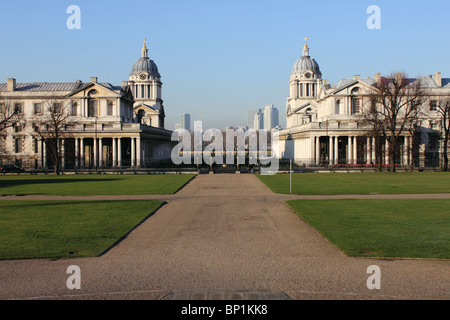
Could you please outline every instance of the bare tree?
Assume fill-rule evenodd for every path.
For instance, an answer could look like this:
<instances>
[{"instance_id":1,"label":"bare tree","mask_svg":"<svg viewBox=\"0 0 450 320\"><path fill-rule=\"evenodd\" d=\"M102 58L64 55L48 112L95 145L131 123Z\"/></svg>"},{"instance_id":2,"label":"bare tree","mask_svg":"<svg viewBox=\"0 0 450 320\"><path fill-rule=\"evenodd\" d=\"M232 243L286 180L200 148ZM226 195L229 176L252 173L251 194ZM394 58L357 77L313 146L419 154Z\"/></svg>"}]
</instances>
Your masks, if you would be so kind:
<instances>
[{"instance_id":1,"label":"bare tree","mask_svg":"<svg viewBox=\"0 0 450 320\"><path fill-rule=\"evenodd\" d=\"M443 157L444 155L443 171L448 171L449 160L448 157L448 148L450 136L450 98L446 98L440 102L437 106L437 110L441 117L441 125L443 145Z\"/></svg>"},{"instance_id":2,"label":"bare tree","mask_svg":"<svg viewBox=\"0 0 450 320\"><path fill-rule=\"evenodd\" d=\"M395 166L401 141L401 136L406 132L417 125L421 106L426 96L426 92L422 85L421 79L408 79L404 73L393 73L388 77L381 77L378 82L374 85L374 90L368 94L369 107L362 109L363 124L368 128L368 131L377 136L385 138L389 143L388 153L389 165L389 171L395 172Z\"/></svg>"},{"instance_id":3,"label":"bare tree","mask_svg":"<svg viewBox=\"0 0 450 320\"><path fill-rule=\"evenodd\" d=\"M54 173L58 175L60 174L62 166L62 140L66 135L66 130L76 124L71 119L70 103L54 100L50 100L46 102L46 107L42 115L38 119L37 124L35 129L44 142L47 151L53 162Z\"/></svg>"},{"instance_id":4,"label":"bare tree","mask_svg":"<svg viewBox=\"0 0 450 320\"><path fill-rule=\"evenodd\" d=\"M4 132L10 127L14 127L15 123L17 122L18 116L17 116L20 110L17 110L13 105L11 101L6 99L0 99L0 135L4 138L0 146L4 150L0 150L1 154L1 161L6 160L11 161L11 157L5 148L4 137Z\"/></svg>"},{"instance_id":5,"label":"bare tree","mask_svg":"<svg viewBox=\"0 0 450 320\"><path fill-rule=\"evenodd\" d=\"M17 115L20 110L18 110L12 105L11 101L5 99L1 99L0 102L0 132L2 132L9 127L13 126L17 119Z\"/></svg>"}]
</instances>

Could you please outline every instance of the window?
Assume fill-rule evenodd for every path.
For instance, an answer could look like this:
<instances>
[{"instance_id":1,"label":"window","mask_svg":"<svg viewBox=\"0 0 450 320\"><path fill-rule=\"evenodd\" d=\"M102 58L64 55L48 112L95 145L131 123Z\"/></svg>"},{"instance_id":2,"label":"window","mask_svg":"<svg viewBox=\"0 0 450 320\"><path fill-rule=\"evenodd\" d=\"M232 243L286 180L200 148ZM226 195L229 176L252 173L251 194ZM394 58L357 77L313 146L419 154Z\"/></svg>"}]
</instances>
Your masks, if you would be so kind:
<instances>
[{"instance_id":1,"label":"window","mask_svg":"<svg viewBox=\"0 0 450 320\"><path fill-rule=\"evenodd\" d=\"M15 138L15 147L14 145L15 149L15 153L22 153L22 138Z\"/></svg>"},{"instance_id":2,"label":"window","mask_svg":"<svg viewBox=\"0 0 450 320\"><path fill-rule=\"evenodd\" d=\"M5 111L5 107L4 103L0 103L0 113L4 113Z\"/></svg>"},{"instance_id":3,"label":"window","mask_svg":"<svg viewBox=\"0 0 450 320\"><path fill-rule=\"evenodd\" d=\"M351 94L353 95L358 94L360 89L357 87L356 87L352 89Z\"/></svg>"},{"instance_id":4,"label":"window","mask_svg":"<svg viewBox=\"0 0 450 320\"><path fill-rule=\"evenodd\" d=\"M34 114L38 114L42 113L42 104L40 103L34 103Z\"/></svg>"},{"instance_id":5,"label":"window","mask_svg":"<svg viewBox=\"0 0 450 320\"><path fill-rule=\"evenodd\" d=\"M113 114L113 103L112 101L108 101L107 104L107 114L108 116L112 116Z\"/></svg>"},{"instance_id":6,"label":"window","mask_svg":"<svg viewBox=\"0 0 450 320\"><path fill-rule=\"evenodd\" d=\"M15 103L14 106L14 111L19 114L23 113L23 108L22 103Z\"/></svg>"},{"instance_id":7,"label":"window","mask_svg":"<svg viewBox=\"0 0 450 320\"><path fill-rule=\"evenodd\" d=\"M340 114L340 108L341 100L339 99L337 99L335 103L335 114Z\"/></svg>"},{"instance_id":8,"label":"window","mask_svg":"<svg viewBox=\"0 0 450 320\"><path fill-rule=\"evenodd\" d=\"M88 110L88 116L91 117L96 117L98 114L98 101L96 100L91 100L89 101Z\"/></svg>"},{"instance_id":9,"label":"window","mask_svg":"<svg viewBox=\"0 0 450 320\"><path fill-rule=\"evenodd\" d=\"M53 106L53 113L57 114L61 113L62 109L62 104L60 103L54 103Z\"/></svg>"},{"instance_id":10,"label":"window","mask_svg":"<svg viewBox=\"0 0 450 320\"><path fill-rule=\"evenodd\" d=\"M71 107L71 115L73 116L77 116L78 112L78 103L74 101L73 100Z\"/></svg>"},{"instance_id":11,"label":"window","mask_svg":"<svg viewBox=\"0 0 450 320\"><path fill-rule=\"evenodd\" d=\"M14 128L15 132L18 133L22 132L23 131L23 127L20 125L16 125Z\"/></svg>"},{"instance_id":12,"label":"window","mask_svg":"<svg viewBox=\"0 0 450 320\"><path fill-rule=\"evenodd\" d=\"M437 100L431 100L430 103L430 111L436 111L437 109L437 104L438 106Z\"/></svg>"},{"instance_id":13,"label":"window","mask_svg":"<svg viewBox=\"0 0 450 320\"><path fill-rule=\"evenodd\" d=\"M351 101L352 103L351 102L352 108L352 114L356 114L360 112L360 98L357 98L353 97Z\"/></svg>"}]
</instances>

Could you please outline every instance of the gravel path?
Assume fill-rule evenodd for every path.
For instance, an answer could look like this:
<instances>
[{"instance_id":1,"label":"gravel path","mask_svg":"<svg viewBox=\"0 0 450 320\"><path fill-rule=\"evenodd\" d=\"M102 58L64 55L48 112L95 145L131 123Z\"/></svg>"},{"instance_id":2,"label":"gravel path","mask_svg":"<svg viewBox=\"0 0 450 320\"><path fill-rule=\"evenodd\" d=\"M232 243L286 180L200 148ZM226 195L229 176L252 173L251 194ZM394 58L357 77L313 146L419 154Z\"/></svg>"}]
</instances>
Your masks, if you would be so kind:
<instances>
[{"instance_id":1,"label":"gravel path","mask_svg":"<svg viewBox=\"0 0 450 320\"><path fill-rule=\"evenodd\" d=\"M450 260L398 259L375 259L347 257L300 218L284 201L290 199L367 198L450 198L450 194L424 195L310 196L276 195L253 175L221 174L217 175L199 175L175 195L129 196L62 197L48 196L1 197L2 200L18 199L29 200L44 199L48 200L141 199L159 199L169 202L131 233L124 240L101 257L89 258L0 261L0 299L161 299L171 292L221 290L236 290L281 292L293 299L450 299ZM81 268L81 290L70 290L66 288L67 268L72 264ZM381 270L381 290L369 290L366 285L369 265L378 265Z\"/></svg>"}]
</instances>

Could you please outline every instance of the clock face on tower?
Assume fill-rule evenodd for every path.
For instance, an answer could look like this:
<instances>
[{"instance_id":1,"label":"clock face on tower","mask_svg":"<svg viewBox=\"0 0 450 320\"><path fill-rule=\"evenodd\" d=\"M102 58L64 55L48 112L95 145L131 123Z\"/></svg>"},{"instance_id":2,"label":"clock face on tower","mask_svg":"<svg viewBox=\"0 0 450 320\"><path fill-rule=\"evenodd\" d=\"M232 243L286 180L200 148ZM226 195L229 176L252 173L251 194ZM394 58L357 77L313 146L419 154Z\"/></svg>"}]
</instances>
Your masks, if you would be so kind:
<instances>
[{"instance_id":1,"label":"clock face on tower","mask_svg":"<svg viewBox=\"0 0 450 320\"><path fill-rule=\"evenodd\" d=\"M147 77L145 73L141 73L139 76L141 80L146 80Z\"/></svg>"},{"instance_id":2,"label":"clock face on tower","mask_svg":"<svg viewBox=\"0 0 450 320\"><path fill-rule=\"evenodd\" d=\"M305 73L305 77L309 79L311 76L311 74L309 73Z\"/></svg>"}]
</instances>

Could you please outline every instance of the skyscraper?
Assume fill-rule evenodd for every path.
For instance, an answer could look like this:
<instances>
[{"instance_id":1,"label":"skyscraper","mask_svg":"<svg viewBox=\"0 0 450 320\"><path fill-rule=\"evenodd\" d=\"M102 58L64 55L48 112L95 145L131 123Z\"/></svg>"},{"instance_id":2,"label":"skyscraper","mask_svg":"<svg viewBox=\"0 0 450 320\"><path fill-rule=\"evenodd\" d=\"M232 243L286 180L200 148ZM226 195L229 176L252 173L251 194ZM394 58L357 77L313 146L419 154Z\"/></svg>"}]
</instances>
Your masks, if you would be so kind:
<instances>
[{"instance_id":1,"label":"skyscraper","mask_svg":"<svg viewBox=\"0 0 450 320\"><path fill-rule=\"evenodd\" d=\"M267 105L264 109L264 129L269 130L273 129L274 128L279 125L279 113L277 109L272 105Z\"/></svg>"},{"instance_id":2,"label":"skyscraper","mask_svg":"<svg viewBox=\"0 0 450 320\"><path fill-rule=\"evenodd\" d=\"M186 113L185 113L181 115L181 128L189 131L191 130L190 121L190 114Z\"/></svg>"},{"instance_id":3,"label":"skyscraper","mask_svg":"<svg viewBox=\"0 0 450 320\"><path fill-rule=\"evenodd\" d=\"M255 129L255 115L260 111L257 109L250 109L249 111L248 109L248 114L247 125L249 129Z\"/></svg>"}]
</instances>

